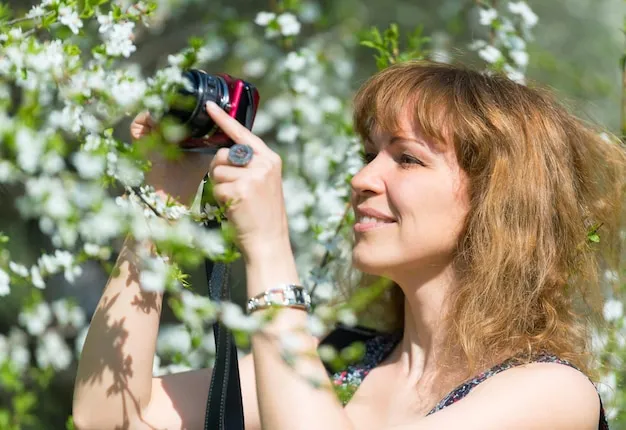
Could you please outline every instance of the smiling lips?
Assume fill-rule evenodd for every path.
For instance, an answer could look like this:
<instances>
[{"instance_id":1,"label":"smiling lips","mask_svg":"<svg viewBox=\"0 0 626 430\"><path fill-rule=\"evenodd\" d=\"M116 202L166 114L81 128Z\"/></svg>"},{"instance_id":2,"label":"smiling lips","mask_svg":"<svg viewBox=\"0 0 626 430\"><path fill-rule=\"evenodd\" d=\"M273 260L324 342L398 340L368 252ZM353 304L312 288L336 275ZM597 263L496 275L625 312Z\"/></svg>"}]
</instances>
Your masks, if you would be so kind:
<instances>
[{"instance_id":1,"label":"smiling lips","mask_svg":"<svg viewBox=\"0 0 626 430\"><path fill-rule=\"evenodd\" d=\"M357 208L356 213L357 217L357 221L354 227L354 231L358 232L362 232L383 227L396 223L396 220L372 208Z\"/></svg>"}]
</instances>

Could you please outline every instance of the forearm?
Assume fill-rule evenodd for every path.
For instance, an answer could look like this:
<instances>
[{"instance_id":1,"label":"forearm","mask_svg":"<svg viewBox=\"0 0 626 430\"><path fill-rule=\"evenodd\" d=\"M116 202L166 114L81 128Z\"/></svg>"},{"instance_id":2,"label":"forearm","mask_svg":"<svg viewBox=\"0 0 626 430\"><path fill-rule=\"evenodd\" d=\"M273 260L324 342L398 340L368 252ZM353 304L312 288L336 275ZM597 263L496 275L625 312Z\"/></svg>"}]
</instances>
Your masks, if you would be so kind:
<instances>
[{"instance_id":1,"label":"forearm","mask_svg":"<svg viewBox=\"0 0 626 430\"><path fill-rule=\"evenodd\" d=\"M138 257L134 254L133 240L127 239L120 253L113 276L109 279L91 322L79 363L74 391L73 411L76 422L90 428L92 423L112 428L134 420L146 406L150 399L152 384L152 370L162 304L162 294L143 292L139 286L138 273Z\"/></svg>"},{"instance_id":2,"label":"forearm","mask_svg":"<svg viewBox=\"0 0 626 430\"><path fill-rule=\"evenodd\" d=\"M304 311L296 309L282 309L271 323L260 333L253 335L252 340L257 391L260 414L263 429L280 430L307 429L349 430L353 428L330 384L325 368L316 351L317 339L307 330L307 315ZM290 249L281 254L273 253L271 258L263 258L246 264L249 295L266 290L280 283L298 283L297 273ZM277 338L286 334L297 336L296 344L301 345L307 356L297 360L294 370L282 360L280 344ZM323 384L322 388L314 386L310 381L317 381Z\"/></svg>"}]
</instances>

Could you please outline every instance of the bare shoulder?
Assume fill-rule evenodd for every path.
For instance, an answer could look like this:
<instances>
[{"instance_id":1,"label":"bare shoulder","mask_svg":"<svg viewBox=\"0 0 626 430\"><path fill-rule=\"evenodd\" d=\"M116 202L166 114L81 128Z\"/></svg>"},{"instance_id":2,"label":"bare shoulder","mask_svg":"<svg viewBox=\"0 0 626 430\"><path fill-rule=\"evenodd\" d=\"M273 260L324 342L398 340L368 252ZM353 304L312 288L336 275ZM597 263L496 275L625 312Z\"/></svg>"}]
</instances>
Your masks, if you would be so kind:
<instances>
[{"instance_id":1,"label":"bare shoulder","mask_svg":"<svg viewBox=\"0 0 626 430\"><path fill-rule=\"evenodd\" d=\"M212 370L207 368L168 375L153 379L153 384L150 404L144 411L140 421L134 428L200 429L204 427L206 404ZM251 353L239 360L239 365L243 404L246 429L257 430L261 429L257 400L253 358Z\"/></svg>"},{"instance_id":2,"label":"bare shoulder","mask_svg":"<svg viewBox=\"0 0 626 430\"><path fill-rule=\"evenodd\" d=\"M492 429L529 430L549 429L554 430L598 430L600 407L598 392L587 376L575 369L562 364L552 363L532 363L512 368L493 376L476 387L467 397L448 407L420 421L418 426L411 429L427 430L439 428L458 428L488 430Z\"/></svg>"}]
</instances>

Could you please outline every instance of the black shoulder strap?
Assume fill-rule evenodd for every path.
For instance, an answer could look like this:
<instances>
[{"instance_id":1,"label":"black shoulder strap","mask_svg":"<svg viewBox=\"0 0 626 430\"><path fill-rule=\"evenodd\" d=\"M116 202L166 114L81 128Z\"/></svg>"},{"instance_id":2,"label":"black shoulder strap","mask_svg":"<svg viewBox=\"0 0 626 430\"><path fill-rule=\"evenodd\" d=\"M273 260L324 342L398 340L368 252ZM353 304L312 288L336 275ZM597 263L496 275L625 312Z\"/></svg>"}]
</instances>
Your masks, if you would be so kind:
<instances>
[{"instance_id":1,"label":"black shoulder strap","mask_svg":"<svg viewBox=\"0 0 626 430\"><path fill-rule=\"evenodd\" d=\"M213 330L216 349L215 361L212 372L205 415L205 430L244 430L244 417L238 364L237 349L231 332L219 321L213 325ZM208 283L210 299L216 302L227 300L231 298L228 282L230 271L230 264L215 263L208 259L204 261Z\"/></svg>"}]
</instances>

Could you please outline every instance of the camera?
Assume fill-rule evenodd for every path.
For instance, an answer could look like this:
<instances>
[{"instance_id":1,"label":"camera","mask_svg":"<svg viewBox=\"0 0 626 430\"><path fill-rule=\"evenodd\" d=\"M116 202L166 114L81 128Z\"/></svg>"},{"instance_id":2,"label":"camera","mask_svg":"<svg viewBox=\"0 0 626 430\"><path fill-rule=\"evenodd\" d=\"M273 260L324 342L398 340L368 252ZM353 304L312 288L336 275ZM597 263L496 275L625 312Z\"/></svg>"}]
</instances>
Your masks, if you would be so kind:
<instances>
[{"instance_id":1,"label":"camera","mask_svg":"<svg viewBox=\"0 0 626 430\"><path fill-rule=\"evenodd\" d=\"M209 74L203 70L191 69L183 72L183 84L177 89L177 98L165 114L174 118L186 126L188 130L188 137L179 144L183 150L197 150L207 147L232 147L233 141L224 133L219 128L206 112L206 102L212 101L247 128L251 130L258 106L259 100L258 90L251 84L245 81L226 74Z\"/></svg>"}]
</instances>

